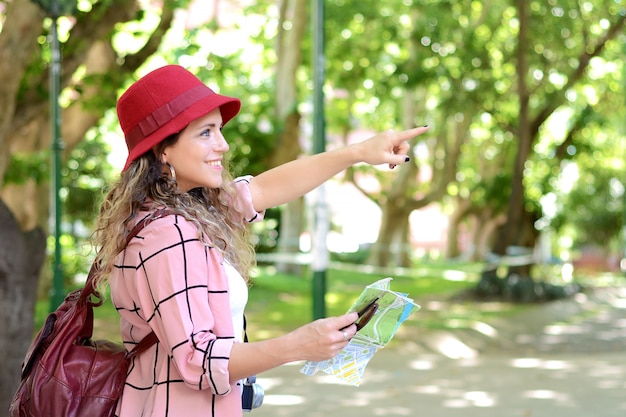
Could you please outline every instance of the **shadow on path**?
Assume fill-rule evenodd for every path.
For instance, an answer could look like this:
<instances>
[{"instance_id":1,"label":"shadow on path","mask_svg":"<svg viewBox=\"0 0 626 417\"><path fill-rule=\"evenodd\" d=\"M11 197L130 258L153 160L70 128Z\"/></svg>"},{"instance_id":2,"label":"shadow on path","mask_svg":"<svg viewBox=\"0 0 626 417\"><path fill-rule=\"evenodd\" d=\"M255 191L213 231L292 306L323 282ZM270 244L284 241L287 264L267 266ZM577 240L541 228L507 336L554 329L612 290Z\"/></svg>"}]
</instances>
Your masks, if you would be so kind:
<instances>
[{"instance_id":1,"label":"shadow on path","mask_svg":"<svg viewBox=\"0 0 626 417\"><path fill-rule=\"evenodd\" d=\"M266 397L264 405L251 413L254 417L285 416L312 417L415 416L458 417L559 417L618 417L626 414L626 288L603 288L572 299L538 306L510 319L489 323L491 331L470 333L428 332L413 342L386 348L379 351L367 367L360 388L348 386L325 374L307 377L299 372L301 364L288 365L261 375L258 381L265 387Z\"/></svg>"}]
</instances>

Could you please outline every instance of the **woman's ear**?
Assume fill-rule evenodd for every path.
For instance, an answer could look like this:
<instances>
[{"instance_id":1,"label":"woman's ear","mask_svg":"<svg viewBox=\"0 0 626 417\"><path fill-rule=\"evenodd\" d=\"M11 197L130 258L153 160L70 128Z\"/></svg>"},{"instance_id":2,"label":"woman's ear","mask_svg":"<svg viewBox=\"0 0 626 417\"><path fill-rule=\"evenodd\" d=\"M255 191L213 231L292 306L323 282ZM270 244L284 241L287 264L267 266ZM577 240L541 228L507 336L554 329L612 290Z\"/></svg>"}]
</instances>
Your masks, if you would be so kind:
<instances>
[{"instance_id":1,"label":"woman's ear","mask_svg":"<svg viewBox=\"0 0 626 417\"><path fill-rule=\"evenodd\" d=\"M164 152L160 153L159 152L157 148L158 147L153 147L152 150L157 160L158 160L163 164L167 164L167 160L166 156Z\"/></svg>"}]
</instances>

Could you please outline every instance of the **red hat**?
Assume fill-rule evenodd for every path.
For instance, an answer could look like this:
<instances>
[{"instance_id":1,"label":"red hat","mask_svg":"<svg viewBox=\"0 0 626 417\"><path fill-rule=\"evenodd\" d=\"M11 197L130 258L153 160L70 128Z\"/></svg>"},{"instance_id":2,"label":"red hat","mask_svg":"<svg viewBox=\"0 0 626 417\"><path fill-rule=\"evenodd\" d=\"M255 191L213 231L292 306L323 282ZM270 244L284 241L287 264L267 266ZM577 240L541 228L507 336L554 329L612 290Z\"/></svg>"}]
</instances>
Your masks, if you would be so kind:
<instances>
[{"instance_id":1,"label":"red hat","mask_svg":"<svg viewBox=\"0 0 626 417\"><path fill-rule=\"evenodd\" d=\"M167 137L181 131L192 121L220 107L223 126L239 112L241 104L239 99L220 95L214 92L190 72L178 65L168 65L152 71L133 84L122 94L117 104L117 113L125 138L129 153L123 171L127 169L131 163Z\"/></svg>"}]
</instances>

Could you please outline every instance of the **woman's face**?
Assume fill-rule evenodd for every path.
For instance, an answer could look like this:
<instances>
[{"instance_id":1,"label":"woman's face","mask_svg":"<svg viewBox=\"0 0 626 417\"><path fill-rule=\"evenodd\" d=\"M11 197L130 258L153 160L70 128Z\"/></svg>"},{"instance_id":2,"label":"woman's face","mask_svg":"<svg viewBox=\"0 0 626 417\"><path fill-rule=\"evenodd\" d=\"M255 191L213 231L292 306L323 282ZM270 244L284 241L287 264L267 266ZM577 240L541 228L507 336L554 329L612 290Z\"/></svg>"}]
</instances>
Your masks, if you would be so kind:
<instances>
[{"instance_id":1,"label":"woman's face","mask_svg":"<svg viewBox=\"0 0 626 417\"><path fill-rule=\"evenodd\" d=\"M174 169L179 190L185 192L198 187L219 188L222 183L222 156L230 149L221 131L222 123L221 114L219 108L190 123L180 134L175 144L164 148L161 158L162 163L169 163Z\"/></svg>"}]
</instances>

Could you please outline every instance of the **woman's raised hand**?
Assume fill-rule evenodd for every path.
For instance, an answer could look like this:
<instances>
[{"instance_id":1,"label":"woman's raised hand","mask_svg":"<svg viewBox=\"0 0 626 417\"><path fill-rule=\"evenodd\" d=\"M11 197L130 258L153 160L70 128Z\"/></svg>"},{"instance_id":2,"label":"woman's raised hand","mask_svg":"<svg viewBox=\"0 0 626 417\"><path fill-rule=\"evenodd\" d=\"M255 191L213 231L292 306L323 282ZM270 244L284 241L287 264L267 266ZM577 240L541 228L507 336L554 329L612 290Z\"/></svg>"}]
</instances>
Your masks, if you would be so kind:
<instances>
[{"instance_id":1,"label":"woman's raised hand","mask_svg":"<svg viewBox=\"0 0 626 417\"><path fill-rule=\"evenodd\" d=\"M429 126L424 126L397 132L393 130L388 130L377 134L364 141L350 145L356 148L360 160L371 165L388 164L392 168L410 160L408 154L410 147L408 141L428 131Z\"/></svg>"}]
</instances>

